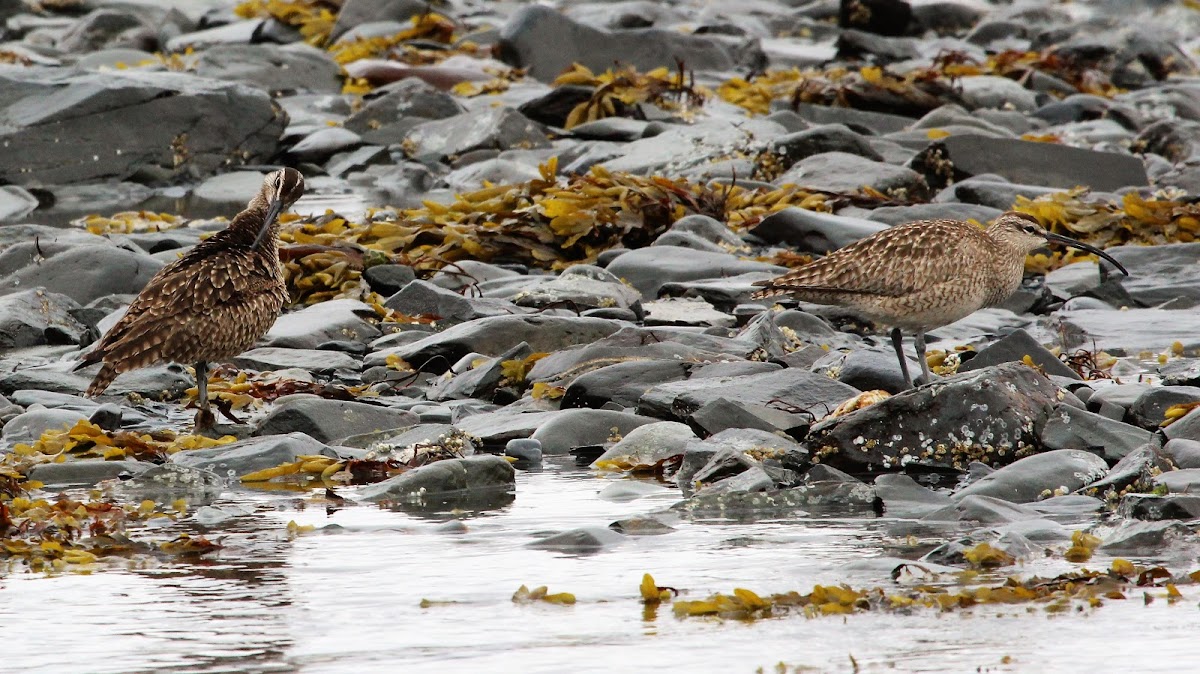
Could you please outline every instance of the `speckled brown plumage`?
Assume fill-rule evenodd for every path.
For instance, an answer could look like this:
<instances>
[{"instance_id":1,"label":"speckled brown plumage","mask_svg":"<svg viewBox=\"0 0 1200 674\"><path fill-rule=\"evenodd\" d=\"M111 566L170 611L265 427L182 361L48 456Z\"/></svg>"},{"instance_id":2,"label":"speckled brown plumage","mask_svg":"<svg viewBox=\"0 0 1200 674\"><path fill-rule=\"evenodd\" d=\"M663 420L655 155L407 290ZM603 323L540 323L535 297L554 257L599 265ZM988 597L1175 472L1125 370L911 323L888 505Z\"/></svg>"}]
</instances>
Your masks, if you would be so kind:
<instances>
[{"instance_id":1,"label":"speckled brown plumage","mask_svg":"<svg viewBox=\"0 0 1200 674\"><path fill-rule=\"evenodd\" d=\"M86 391L89 397L101 394L119 373L165 361L197 364L198 384L203 395L206 391L205 363L225 360L244 351L271 328L288 296L277 251L278 215L303 194L304 184L301 174L293 169L283 169L267 175L258 193L228 227L203 241L178 260L162 268L135 299L124 316L83 359L77 369L98 362L104 363ZM201 400L202 411L207 409L206 395Z\"/></svg>"},{"instance_id":2,"label":"speckled brown plumage","mask_svg":"<svg viewBox=\"0 0 1200 674\"><path fill-rule=\"evenodd\" d=\"M931 378L924 359L924 332L961 319L980 309L1002 303L1020 286L1027 254L1053 240L1101 255L1125 271L1116 261L1094 248L1045 231L1032 216L1009 211L994 221L986 230L963 221L947 220L919 221L893 227L848 245L820 259L774 279L755 283L765 289L755 292L754 298L790 295L801 301L844 307L878 324L893 328L892 336L906 381L912 386L900 345L900 329L915 332L917 352L927 381Z\"/></svg>"}]
</instances>

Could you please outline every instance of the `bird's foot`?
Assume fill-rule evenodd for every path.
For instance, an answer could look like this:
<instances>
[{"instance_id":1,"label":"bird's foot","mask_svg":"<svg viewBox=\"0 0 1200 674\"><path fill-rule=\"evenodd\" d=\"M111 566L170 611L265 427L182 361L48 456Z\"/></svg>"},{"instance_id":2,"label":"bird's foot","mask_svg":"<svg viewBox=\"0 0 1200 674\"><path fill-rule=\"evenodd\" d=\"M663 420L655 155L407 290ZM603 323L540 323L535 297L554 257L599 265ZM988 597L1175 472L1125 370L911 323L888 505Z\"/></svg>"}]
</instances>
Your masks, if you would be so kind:
<instances>
[{"instance_id":1,"label":"bird's foot","mask_svg":"<svg viewBox=\"0 0 1200 674\"><path fill-rule=\"evenodd\" d=\"M216 421L215 416L210 407L202 407L197 411L194 422L194 431L197 433L214 428Z\"/></svg>"}]
</instances>

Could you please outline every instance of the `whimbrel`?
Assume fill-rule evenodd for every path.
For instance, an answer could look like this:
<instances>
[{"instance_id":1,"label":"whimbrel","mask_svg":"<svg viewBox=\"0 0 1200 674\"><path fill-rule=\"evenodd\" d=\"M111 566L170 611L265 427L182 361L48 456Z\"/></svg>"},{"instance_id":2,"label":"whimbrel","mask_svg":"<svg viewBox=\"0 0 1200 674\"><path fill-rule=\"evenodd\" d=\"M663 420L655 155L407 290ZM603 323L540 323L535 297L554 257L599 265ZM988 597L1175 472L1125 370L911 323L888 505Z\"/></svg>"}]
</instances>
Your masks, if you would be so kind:
<instances>
[{"instance_id":1,"label":"whimbrel","mask_svg":"<svg viewBox=\"0 0 1200 674\"><path fill-rule=\"evenodd\" d=\"M806 302L842 306L882 326L892 327L891 337L907 387L913 386L902 348L902 329L915 333L915 349L927 384L932 379L925 358L925 332L961 319L982 308L996 306L1008 298L1020 285L1027 255L1048 242L1062 243L1102 257L1128 276L1126 269L1109 255L1092 246L1046 231L1033 216L1011 211L1001 215L986 230L957 220L923 220L892 227L843 247L822 258L769 281L754 282L765 289L754 292L754 299L789 295Z\"/></svg>"},{"instance_id":2,"label":"whimbrel","mask_svg":"<svg viewBox=\"0 0 1200 674\"><path fill-rule=\"evenodd\" d=\"M228 227L198 244L182 257L162 268L136 297L125 314L84 357L75 370L100 361L104 363L86 391L89 397L101 394L119 373L161 362L195 363L199 408L196 418L197 429L212 426L215 421L207 396L208 362L222 361L243 352L271 328L288 296L278 253L278 216L298 199L304 191L304 177L294 169L286 168L267 174L260 189L244 210L234 217Z\"/></svg>"}]
</instances>

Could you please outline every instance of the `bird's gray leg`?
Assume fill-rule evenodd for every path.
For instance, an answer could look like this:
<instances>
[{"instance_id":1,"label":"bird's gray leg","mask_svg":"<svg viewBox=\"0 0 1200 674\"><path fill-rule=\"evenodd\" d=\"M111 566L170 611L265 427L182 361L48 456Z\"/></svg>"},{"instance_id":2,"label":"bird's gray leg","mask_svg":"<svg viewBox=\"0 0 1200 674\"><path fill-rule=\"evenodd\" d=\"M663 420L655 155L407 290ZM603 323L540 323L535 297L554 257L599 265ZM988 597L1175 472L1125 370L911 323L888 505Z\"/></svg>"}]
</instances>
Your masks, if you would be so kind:
<instances>
[{"instance_id":1,"label":"bird's gray leg","mask_svg":"<svg viewBox=\"0 0 1200 674\"><path fill-rule=\"evenodd\" d=\"M892 329L891 334L892 343L896 352L904 379L907 388L914 388L913 382L909 373L903 349L903 338L901 330L897 327Z\"/></svg>"},{"instance_id":2,"label":"bird's gray leg","mask_svg":"<svg viewBox=\"0 0 1200 674\"><path fill-rule=\"evenodd\" d=\"M915 335L914 344L917 356L921 366L924 380L923 383L927 384L932 382L933 378L928 366L926 355L925 335L923 331L917 331Z\"/></svg>"},{"instance_id":3,"label":"bird's gray leg","mask_svg":"<svg viewBox=\"0 0 1200 674\"><path fill-rule=\"evenodd\" d=\"M195 418L195 426L197 430L209 428L215 425L215 417L210 408L207 389L208 379L208 369L206 361L198 361L194 366L198 392L198 411Z\"/></svg>"}]
</instances>

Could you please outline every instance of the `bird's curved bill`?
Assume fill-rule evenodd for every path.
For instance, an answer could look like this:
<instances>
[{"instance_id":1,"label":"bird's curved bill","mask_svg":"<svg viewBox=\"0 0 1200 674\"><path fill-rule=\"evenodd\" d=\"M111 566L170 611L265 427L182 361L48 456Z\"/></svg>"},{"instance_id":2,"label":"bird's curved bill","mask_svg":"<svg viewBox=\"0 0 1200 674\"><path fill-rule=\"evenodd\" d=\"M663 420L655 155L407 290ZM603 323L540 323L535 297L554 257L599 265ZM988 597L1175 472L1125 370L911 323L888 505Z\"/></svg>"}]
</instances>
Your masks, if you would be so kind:
<instances>
[{"instance_id":1,"label":"bird's curved bill","mask_svg":"<svg viewBox=\"0 0 1200 674\"><path fill-rule=\"evenodd\" d=\"M1108 261L1128 277L1129 273L1124 266L1115 259L1103 251L1097 248L1074 239L1048 232L1044 236L1049 241L1063 244L1063 245L1076 248L1098 256Z\"/></svg>"},{"instance_id":2,"label":"bird's curved bill","mask_svg":"<svg viewBox=\"0 0 1200 674\"><path fill-rule=\"evenodd\" d=\"M283 208L283 203L281 199L277 198L271 198L268 204L266 216L254 243L252 248L257 248L264 238L269 230L280 214Z\"/></svg>"}]
</instances>

